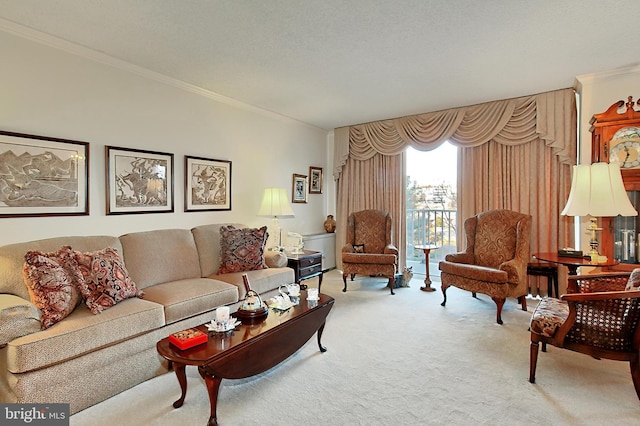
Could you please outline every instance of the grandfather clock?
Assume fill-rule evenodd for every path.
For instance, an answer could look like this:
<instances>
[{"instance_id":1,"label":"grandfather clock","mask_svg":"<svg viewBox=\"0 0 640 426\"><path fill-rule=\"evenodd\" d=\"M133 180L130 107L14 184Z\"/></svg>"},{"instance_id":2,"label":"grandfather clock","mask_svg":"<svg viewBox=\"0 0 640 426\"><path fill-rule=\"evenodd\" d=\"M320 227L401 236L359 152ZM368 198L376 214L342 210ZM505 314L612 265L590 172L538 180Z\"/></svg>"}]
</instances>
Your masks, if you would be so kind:
<instances>
[{"instance_id":1,"label":"grandfather clock","mask_svg":"<svg viewBox=\"0 0 640 426\"><path fill-rule=\"evenodd\" d=\"M594 115L590 121L592 136L592 162L604 162L619 161L624 185L631 202L638 211L640 211L640 101L634 102L630 95L626 103L622 100L615 103L602 113ZM620 260L622 269L631 269L640 263L639 243L640 239L640 216L632 217L618 217L612 218L601 218L602 231L600 251L602 255Z\"/></svg>"}]
</instances>

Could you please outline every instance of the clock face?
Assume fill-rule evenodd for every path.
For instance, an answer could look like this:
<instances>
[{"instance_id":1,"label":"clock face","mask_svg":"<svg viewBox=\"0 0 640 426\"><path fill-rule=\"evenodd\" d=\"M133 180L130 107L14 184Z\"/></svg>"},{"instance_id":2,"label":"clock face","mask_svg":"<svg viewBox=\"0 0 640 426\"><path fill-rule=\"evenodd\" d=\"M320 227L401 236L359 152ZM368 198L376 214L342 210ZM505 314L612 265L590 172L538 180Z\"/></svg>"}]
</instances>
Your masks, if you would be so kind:
<instances>
[{"instance_id":1,"label":"clock face","mask_svg":"<svg viewBox=\"0 0 640 426\"><path fill-rule=\"evenodd\" d=\"M634 127L627 127L616 132L610 143L609 161L612 162L616 161L620 162L621 168L635 168L640 166L640 128Z\"/></svg>"}]
</instances>

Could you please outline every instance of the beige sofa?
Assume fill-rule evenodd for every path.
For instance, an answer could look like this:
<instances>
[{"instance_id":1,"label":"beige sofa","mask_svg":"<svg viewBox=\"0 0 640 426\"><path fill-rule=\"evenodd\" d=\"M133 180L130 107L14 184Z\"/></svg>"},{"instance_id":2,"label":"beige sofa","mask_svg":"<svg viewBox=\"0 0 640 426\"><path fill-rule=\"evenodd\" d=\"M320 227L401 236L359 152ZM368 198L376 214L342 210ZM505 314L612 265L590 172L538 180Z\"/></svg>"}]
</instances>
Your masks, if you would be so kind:
<instances>
[{"instance_id":1,"label":"beige sofa","mask_svg":"<svg viewBox=\"0 0 640 426\"><path fill-rule=\"evenodd\" d=\"M208 322L217 307L228 304L234 311L245 295L241 272L216 275L220 262L220 226L229 224L216 224L187 229L171 229L126 234L119 237L105 236L62 237L8 245L0 248L0 402L69 403L72 414L104 400L135 385L167 371L167 364L156 352L157 341L176 331ZM122 255L126 268L139 289L144 291L144 297L127 299L95 316L82 302L66 319L42 331L39 310L29 302L29 294L22 275L25 253L30 250L54 251L66 244L79 251L92 251L113 247ZM247 272L253 290L269 298L280 286L294 281L294 271L286 266L286 257L278 253L265 255L269 268ZM240 229L244 225L232 224Z\"/></svg>"}]
</instances>

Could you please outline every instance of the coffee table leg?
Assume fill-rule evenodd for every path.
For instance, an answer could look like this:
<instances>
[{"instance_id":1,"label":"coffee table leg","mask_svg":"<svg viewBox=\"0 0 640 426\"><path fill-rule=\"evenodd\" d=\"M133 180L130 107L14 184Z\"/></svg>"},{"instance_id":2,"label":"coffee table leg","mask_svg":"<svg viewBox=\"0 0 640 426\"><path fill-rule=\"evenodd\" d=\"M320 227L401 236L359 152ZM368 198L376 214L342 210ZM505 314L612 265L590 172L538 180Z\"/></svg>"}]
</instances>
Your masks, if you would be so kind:
<instances>
[{"instance_id":1,"label":"coffee table leg","mask_svg":"<svg viewBox=\"0 0 640 426\"><path fill-rule=\"evenodd\" d=\"M317 334L317 340L320 352L326 352L327 350L328 349L321 344L321 339L323 331L325 324L323 323L321 327L318 329Z\"/></svg>"},{"instance_id":2,"label":"coffee table leg","mask_svg":"<svg viewBox=\"0 0 640 426\"><path fill-rule=\"evenodd\" d=\"M210 417L208 422L208 426L218 426L217 417L217 402L219 390L222 378L208 374L199 366L200 375L204 378L208 392L209 396L210 404Z\"/></svg>"},{"instance_id":3,"label":"coffee table leg","mask_svg":"<svg viewBox=\"0 0 640 426\"><path fill-rule=\"evenodd\" d=\"M186 373L185 371L186 365L181 363L173 362L173 367L177 378L181 388L181 396L178 400L173 403L173 408L178 408L182 406L184 402L186 396L187 386Z\"/></svg>"}]
</instances>

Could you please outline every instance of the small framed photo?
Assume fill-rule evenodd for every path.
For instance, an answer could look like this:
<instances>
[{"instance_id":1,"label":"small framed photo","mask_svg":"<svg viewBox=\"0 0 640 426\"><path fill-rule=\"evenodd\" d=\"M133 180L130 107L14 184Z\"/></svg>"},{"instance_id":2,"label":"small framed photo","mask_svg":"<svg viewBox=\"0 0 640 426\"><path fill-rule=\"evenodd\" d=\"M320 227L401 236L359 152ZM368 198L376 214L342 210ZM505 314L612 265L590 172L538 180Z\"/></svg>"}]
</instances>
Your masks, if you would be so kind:
<instances>
[{"instance_id":1,"label":"small framed photo","mask_svg":"<svg viewBox=\"0 0 640 426\"><path fill-rule=\"evenodd\" d=\"M0 131L0 217L27 217L87 215L89 214L89 144L85 142L10 132Z\"/></svg>"},{"instance_id":2,"label":"small framed photo","mask_svg":"<svg viewBox=\"0 0 640 426\"><path fill-rule=\"evenodd\" d=\"M309 169L309 194L322 194L323 186L323 168L311 166Z\"/></svg>"},{"instance_id":3,"label":"small framed photo","mask_svg":"<svg viewBox=\"0 0 640 426\"><path fill-rule=\"evenodd\" d=\"M298 174L293 174L292 189L292 203L307 203L307 176Z\"/></svg>"},{"instance_id":4,"label":"small framed photo","mask_svg":"<svg viewBox=\"0 0 640 426\"><path fill-rule=\"evenodd\" d=\"M108 215L121 214L152 213L165 213L174 211L174 183L173 154L116 147L106 145L106 177L107 195L106 206Z\"/></svg>"},{"instance_id":5,"label":"small framed photo","mask_svg":"<svg viewBox=\"0 0 640 426\"><path fill-rule=\"evenodd\" d=\"M231 161L219 160L195 157L189 156L185 156L185 203L184 212L200 211L223 210L231 210Z\"/></svg>"}]
</instances>

